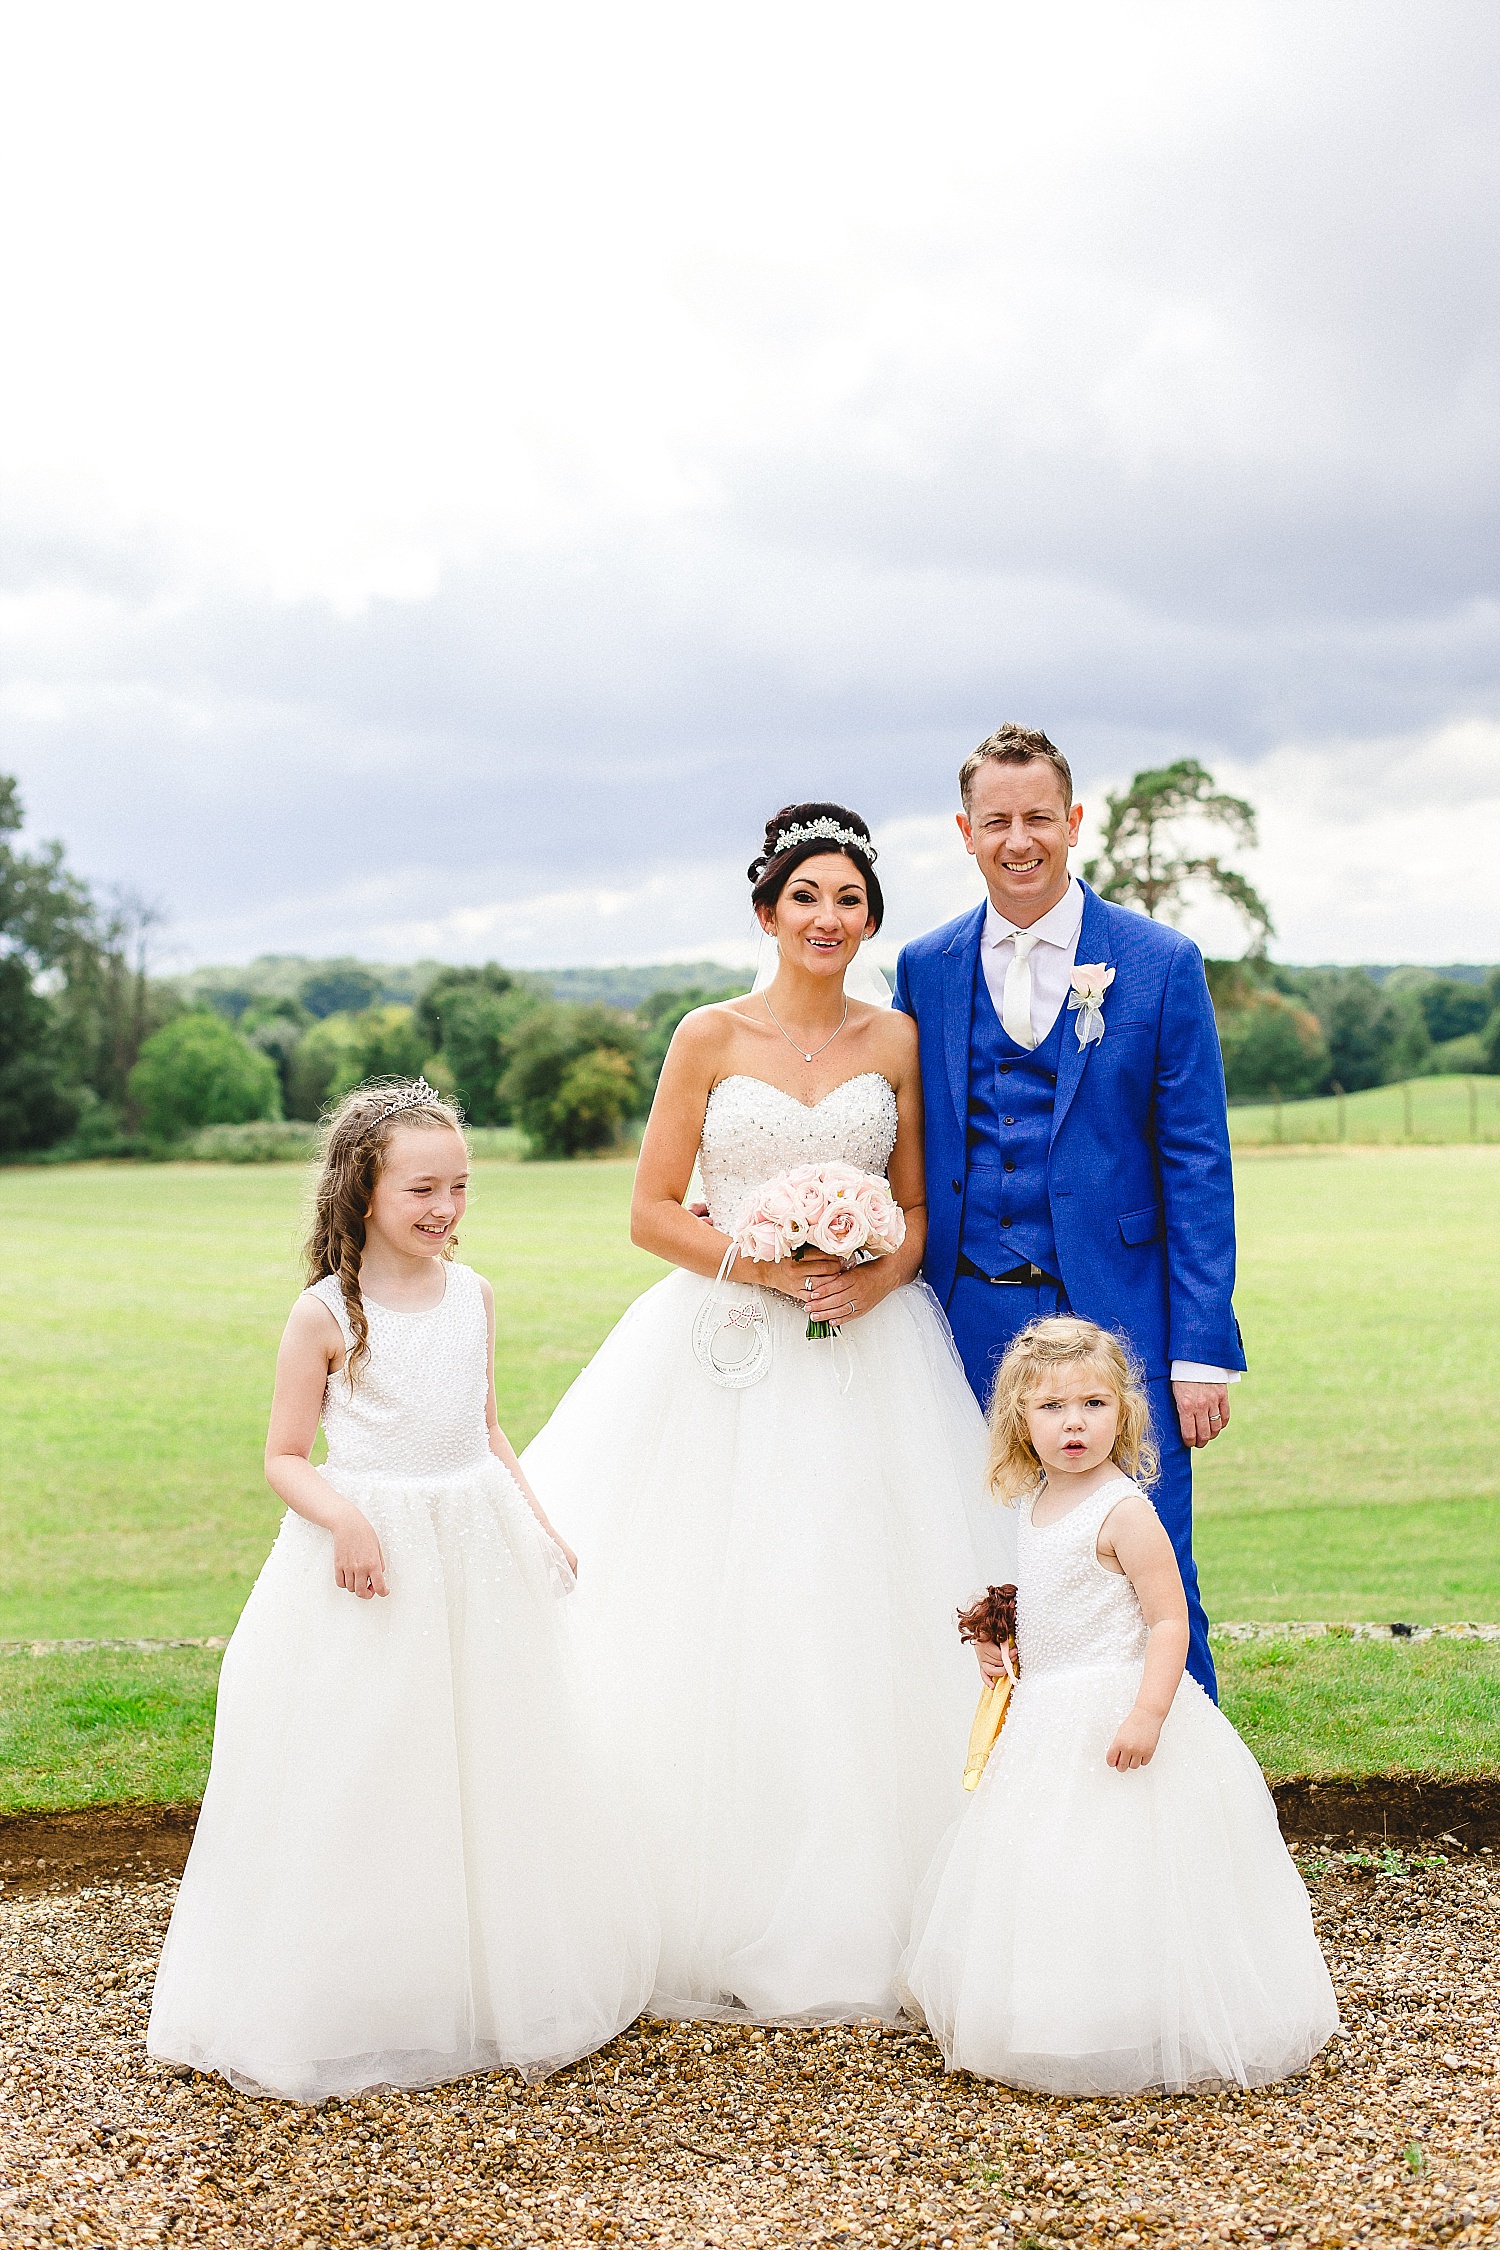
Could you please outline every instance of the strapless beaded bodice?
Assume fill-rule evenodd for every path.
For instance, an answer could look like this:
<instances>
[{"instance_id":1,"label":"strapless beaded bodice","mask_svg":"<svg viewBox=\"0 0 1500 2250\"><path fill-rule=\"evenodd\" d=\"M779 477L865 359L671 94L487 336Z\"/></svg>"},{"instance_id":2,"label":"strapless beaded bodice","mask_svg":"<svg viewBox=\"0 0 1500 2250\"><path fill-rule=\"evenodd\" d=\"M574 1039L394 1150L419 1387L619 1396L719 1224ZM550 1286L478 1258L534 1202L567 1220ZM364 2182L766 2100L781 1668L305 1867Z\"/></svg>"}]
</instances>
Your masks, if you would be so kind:
<instances>
[{"instance_id":1,"label":"strapless beaded bodice","mask_svg":"<svg viewBox=\"0 0 1500 2250\"><path fill-rule=\"evenodd\" d=\"M843 1161L875 1176L884 1176L897 1133L897 1104L891 1084L879 1073L865 1072L846 1080L815 1105L807 1105L769 1083L740 1073L724 1078L712 1090L706 1108L699 1159L700 1173L714 1226L728 1230L751 1191L793 1166Z\"/></svg>"},{"instance_id":2,"label":"strapless beaded bodice","mask_svg":"<svg viewBox=\"0 0 1500 2250\"><path fill-rule=\"evenodd\" d=\"M330 1470L400 1477L441 1477L471 1470L491 1459L486 1418L488 1382L488 1328L478 1275L465 1265L445 1263L445 1296L431 1311L402 1314L365 1299L370 1348L352 1390L343 1373L330 1375L321 1410ZM326 1276L310 1290L334 1312L348 1351L354 1338L338 1279Z\"/></svg>"},{"instance_id":3,"label":"strapless beaded bodice","mask_svg":"<svg viewBox=\"0 0 1500 2250\"><path fill-rule=\"evenodd\" d=\"M1097 1538L1105 1519L1122 1498L1139 1489L1130 1478L1112 1479L1065 1516L1038 1528L1032 1521L1033 1499L1023 1499L1019 1505L1017 1572L1017 1643L1021 1679L1045 1672L1143 1660L1148 1629L1130 1580L1107 1569L1097 1558Z\"/></svg>"}]
</instances>

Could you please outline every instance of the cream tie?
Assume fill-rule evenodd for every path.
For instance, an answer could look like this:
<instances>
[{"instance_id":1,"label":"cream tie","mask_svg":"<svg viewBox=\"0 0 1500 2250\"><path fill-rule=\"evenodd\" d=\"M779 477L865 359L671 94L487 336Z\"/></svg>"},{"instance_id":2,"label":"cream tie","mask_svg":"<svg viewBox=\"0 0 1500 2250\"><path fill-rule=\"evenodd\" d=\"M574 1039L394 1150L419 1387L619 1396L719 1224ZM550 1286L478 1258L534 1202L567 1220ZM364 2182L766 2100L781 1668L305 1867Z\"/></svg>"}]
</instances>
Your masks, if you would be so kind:
<instances>
[{"instance_id":1,"label":"cream tie","mask_svg":"<svg viewBox=\"0 0 1500 2250\"><path fill-rule=\"evenodd\" d=\"M1003 988L1001 1018L1004 1029L1016 1043L1027 1050L1033 1050L1038 1042L1032 1023L1032 976L1028 957L1039 940L1037 933L1021 931L1014 935L1014 958L1008 967Z\"/></svg>"}]
</instances>

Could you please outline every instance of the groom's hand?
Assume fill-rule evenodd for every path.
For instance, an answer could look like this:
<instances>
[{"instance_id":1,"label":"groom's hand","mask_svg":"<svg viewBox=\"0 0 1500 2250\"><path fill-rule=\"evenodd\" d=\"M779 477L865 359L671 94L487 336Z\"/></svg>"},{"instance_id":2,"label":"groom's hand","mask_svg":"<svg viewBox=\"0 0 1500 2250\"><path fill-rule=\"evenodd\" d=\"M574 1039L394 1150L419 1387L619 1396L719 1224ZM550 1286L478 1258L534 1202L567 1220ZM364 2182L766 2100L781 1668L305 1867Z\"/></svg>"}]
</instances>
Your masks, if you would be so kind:
<instances>
[{"instance_id":1,"label":"groom's hand","mask_svg":"<svg viewBox=\"0 0 1500 2250\"><path fill-rule=\"evenodd\" d=\"M1204 1447L1220 1435L1231 1419L1227 1384L1196 1381L1173 1381L1172 1388L1184 1442L1191 1447Z\"/></svg>"}]
</instances>

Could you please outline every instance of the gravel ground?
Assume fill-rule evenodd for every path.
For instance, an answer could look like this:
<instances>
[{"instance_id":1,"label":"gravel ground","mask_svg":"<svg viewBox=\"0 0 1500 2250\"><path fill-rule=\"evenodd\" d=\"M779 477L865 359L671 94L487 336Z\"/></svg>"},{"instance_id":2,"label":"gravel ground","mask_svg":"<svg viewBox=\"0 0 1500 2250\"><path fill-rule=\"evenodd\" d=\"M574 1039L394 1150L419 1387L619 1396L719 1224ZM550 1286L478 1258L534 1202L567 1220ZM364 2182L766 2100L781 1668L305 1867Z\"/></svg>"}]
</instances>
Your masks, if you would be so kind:
<instances>
[{"instance_id":1,"label":"gravel ground","mask_svg":"<svg viewBox=\"0 0 1500 2250\"><path fill-rule=\"evenodd\" d=\"M927 2036L862 2027L761 2032L644 2022L601 2054L536 2088L489 2077L419 2095L376 2095L314 2111L246 2099L214 2081L151 2063L142 2048L154 1963L174 1891L159 1875L54 1889L50 1870L14 1862L0 1908L0 2244L440 2244L924 2245L1114 2244L1500 2242L1500 1853L1346 1854L1315 1846L1301 1852L1347 2029L1304 2078L1271 2091L1086 2104L1047 2101L944 2072Z\"/></svg>"}]
</instances>

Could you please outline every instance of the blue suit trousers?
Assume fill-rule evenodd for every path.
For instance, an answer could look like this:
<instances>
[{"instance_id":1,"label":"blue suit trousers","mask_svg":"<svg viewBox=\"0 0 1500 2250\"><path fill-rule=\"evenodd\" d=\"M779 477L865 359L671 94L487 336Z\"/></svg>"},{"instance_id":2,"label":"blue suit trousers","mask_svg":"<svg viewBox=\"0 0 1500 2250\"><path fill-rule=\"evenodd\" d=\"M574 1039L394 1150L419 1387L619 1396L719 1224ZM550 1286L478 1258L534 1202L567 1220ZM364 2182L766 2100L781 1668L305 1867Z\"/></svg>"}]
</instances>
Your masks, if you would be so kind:
<instances>
[{"instance_id":1,"label":"blue suit trousers","mask_svg":"<svg viewBox=\"0 0 1500 2250\"><path fill-rule=\"evenodd\" d=\"M1160 1455L1160 1474L1150 1496L1176 1553L1187 1600L1190 1636L1187 1670L1216 1702L1217 1684L1192 1548L1192 1484L1191 1451L1182 1438L1169 1378L1148 1382L1153 1433ZM999 1286L961 1274L956 1280L947 1313L969 1383L982 1407L987 1408L998 1364L1013 1338L1031 1319L1070 1310L1060 1287Z\"/></svg>"}]
</instances>

